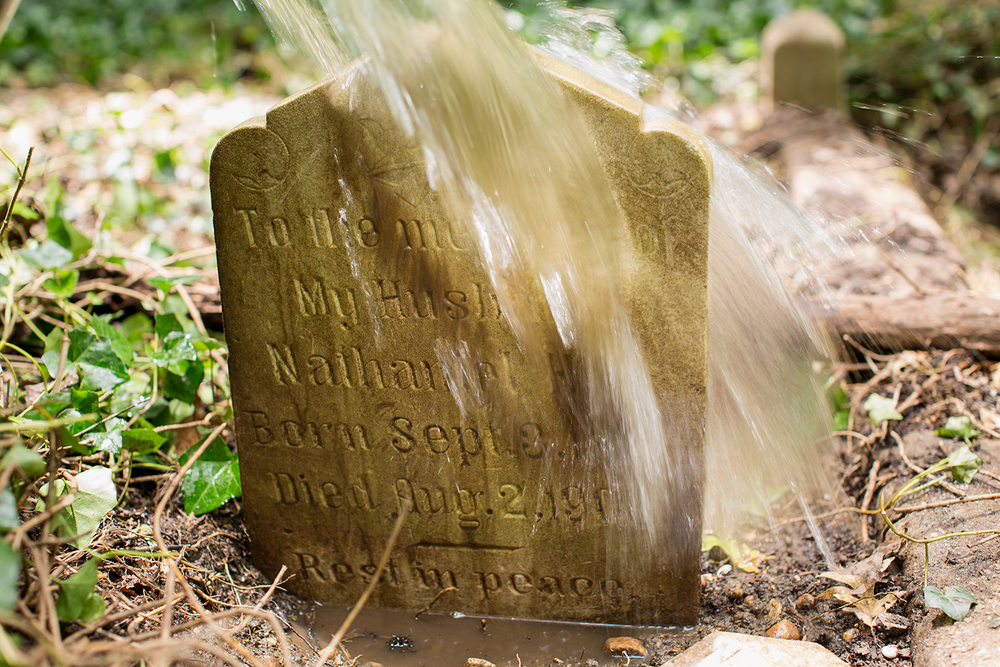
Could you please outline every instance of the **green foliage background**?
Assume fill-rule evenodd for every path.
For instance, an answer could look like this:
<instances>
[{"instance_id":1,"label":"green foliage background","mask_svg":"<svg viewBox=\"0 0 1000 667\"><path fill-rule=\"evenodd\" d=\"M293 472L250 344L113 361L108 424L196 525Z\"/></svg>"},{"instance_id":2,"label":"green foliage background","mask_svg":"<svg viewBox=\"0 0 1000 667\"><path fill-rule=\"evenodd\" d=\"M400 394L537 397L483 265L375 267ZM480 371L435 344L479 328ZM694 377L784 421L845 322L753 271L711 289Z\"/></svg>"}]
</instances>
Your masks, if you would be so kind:
<instances>
[{"instance_id":1,"label":"green foliage background","mask_svg":"<svg viewBox=\"0 0 1000 667\"><path fill-rule=\"evenodd\" d=\"M227 82L239 76L245 63L234 54L273 48L274 43L265 23L249 0L245 11L240 11L232 0L25 0L17 11L0 46L0 83L6 83L15 75L22 76L30 86L48 86L58 81L73 80L96 85L124 72L131 72L159 81L185 76L196 80L214 78Z\"/></svg>"}]
</instances>

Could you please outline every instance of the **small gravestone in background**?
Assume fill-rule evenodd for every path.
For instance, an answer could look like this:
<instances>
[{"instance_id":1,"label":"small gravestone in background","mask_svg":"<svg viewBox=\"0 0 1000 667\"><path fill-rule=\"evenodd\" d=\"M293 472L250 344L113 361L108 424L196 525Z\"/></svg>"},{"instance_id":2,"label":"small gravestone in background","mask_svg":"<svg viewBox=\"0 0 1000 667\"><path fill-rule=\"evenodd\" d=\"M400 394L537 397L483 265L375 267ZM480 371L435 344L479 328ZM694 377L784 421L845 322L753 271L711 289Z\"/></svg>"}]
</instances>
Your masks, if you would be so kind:
<instances>
[{"instance_id":1,"label":"small gravestone in background","mask_svg":"<svg viewBox=\"0 0 1000 667\"><path fill-rule=\"evenodd\" d=\"M812 110L827 109L842 111L844 104L842 63L846 39L841 29L827 16L818 10L805 7L770 22L763 32L763 73L766 102L776 108L783 104L792 104Z\"/></svg>"},{"instance_id":2,"label":"small gravestone in background","mask_svg":"<svg viewBox=\"0 0 1000 667\"><path fill-rule=\"evenodd\" d=\"M427 179L421 147L398 131L380 94L359 68L284 101L263 117L246 122L222 139L211 157L211 191L246 518L256 563L272 576L285 564L295 576L286 585L295 593L328 603L353 604L371 579L395 519L407 500L412 508L371 605L418 610L442 594L433 610L566 620L661 624L695 622L698 608L703 416L693 419L675 456L693 466L677 498L678 518L652 560L616 559L615 531L631 523L613 516L616 487L593 457L581 452L557 389L568 366L557 350L548 350L543 364L524 356L501 312L463 226L450 219ZM552 61L546 66L585 118L633 244L622 266L625 299L659 397L695 416L704 414L706 373L708 200L711 165L706 147L687 127L669 120L643 120L642 104L567 67ZM499 420L482 406L460 407L449 388L456 383L517 419ZM449 370L446 349L472 355L463 377Z\"/></svg>"}]
</instances>

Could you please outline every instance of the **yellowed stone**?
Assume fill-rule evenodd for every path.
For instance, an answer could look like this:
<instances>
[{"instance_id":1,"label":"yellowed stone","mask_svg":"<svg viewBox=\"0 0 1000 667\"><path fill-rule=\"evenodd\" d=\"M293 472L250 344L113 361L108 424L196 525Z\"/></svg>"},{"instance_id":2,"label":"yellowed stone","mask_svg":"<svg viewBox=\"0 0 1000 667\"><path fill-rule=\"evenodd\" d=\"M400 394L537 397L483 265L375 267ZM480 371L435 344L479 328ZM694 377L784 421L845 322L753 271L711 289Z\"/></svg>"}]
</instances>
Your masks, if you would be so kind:
<instances>
[{"instance_id":1,"label":"yellowed stone","mask_svg":"<svg viewBox=\"0 0 1000 667\"><path fill-rule=\"evenodd\" d=\"M762 54L765 93L763 98L774 107L787 103L813 110L824 109L844 110L844 96L843 61L845 38L842 30L826 14L811 8L803 8L774 20L765 29L762 36Z\"/></svg>"},{"instance_id":2,"label":"yellowed stone","mask_svg":"<svg viewBox=\"0 0 1000 667\"><path fill-rule=\"evenodd\" d=\"M354 603L370 580L395 519L407 499L413 507L370 605L420 610L439 595L433 611L618 623L693 623L698 615L700 525L678 520L651 559L618 559L620 532L629 523L612 515L614 485L577 442L556 390L573 359L550 352L542 364L521 354L462 227L449 219L427 179L420 145L403 137L362 70L356 68L284 101L262 117L243 124L222 138L212 157L211 187L224 315L247 524L256 563L271 576L284 564L294 576L286 585L297 594L329 603ZM699 517L707 334L707 253L710 158L699 138L679 122L643 119L642 104L560 63L543 62L586 119L632 243L623 265L626 302L660 397L695 414L684 448L674 456L692 467L676 505L687 515ZM445 354L467 340L474 374L450 378ZM508 417L474 406L463 415L448 386L457 381Z\"/></svg>"}]
</instances>

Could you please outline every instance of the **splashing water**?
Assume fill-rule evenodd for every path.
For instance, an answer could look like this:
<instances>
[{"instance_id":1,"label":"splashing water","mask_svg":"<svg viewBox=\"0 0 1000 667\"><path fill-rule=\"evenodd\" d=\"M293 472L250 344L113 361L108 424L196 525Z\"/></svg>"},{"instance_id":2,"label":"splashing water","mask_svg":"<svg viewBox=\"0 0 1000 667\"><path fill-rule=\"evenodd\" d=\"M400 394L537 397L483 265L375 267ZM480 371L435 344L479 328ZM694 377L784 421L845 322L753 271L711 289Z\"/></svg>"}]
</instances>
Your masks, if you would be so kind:
<instances>
[{"instance_id":1,"label":"splashing water","mask_svg":"<svg viewBox=\"0 0 1000 667\"><path fill-rule=\"evenodd\" d=\"M701 481L702 465L684 461L682 442L702 420L701 404L660 406L638 339L622 305L619 248L624 227L596 154L583 125L525 47L506 26L497 6L480 0L254 0L278 37L306 54L320 74L334 75L358 57L377 83L401 129L421 142L430 183L438 190L454 220L466 222L491 286L523 352L531 357L546 349L573 350L580 363L575 389L565 397L582 422L581 432L603 452L610 478L624 485L627 512L653 541L675 522L700 522L697 510L671 500ZM807 247L830 253L833 247L813 242L817 231L723 152L716 148L711 203L709 275L709 366L704 518L706 526L728 531L747 506L765 506L775 491L792 485L798 491L820 482L819 444L826 430L821 395L809 362L824 352L823 337L808 324L760 255L762 249L789 257L808 270ZM647 81L606 14L556 8L542 50L635 97ZM443 367L461 370L470 350L440 341L436 348ZM482 399L457 390L472 384L455 377L450 382L460 407ZM542 294L547 312L541 313L532 294ZM666 112L648 108L650 118Z\"/></svg>"}]
</instances>

